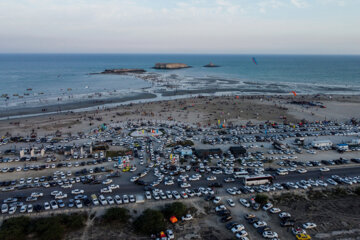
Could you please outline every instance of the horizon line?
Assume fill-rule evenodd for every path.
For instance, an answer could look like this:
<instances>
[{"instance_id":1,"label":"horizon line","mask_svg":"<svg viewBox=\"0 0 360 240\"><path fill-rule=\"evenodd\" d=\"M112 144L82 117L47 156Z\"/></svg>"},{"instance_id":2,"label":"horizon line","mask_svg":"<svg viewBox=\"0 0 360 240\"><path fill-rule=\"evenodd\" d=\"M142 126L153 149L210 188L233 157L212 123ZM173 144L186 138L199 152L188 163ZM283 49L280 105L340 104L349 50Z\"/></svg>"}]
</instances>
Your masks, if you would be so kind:
<instances>
[{"instance_id":1,"label":"horizon line","mask_svg":"<svg viewBox=\"0 0 360 240\"><path fill-rule=\"evenodd\" d=\"M74 53L66 52L50 52L46 53L38 52L26 52L22 53L14 52L0 52L0 55L36 55L34 54L41 55L234 55L232 56L238 55L251 56L256 55L260 55L264 56L268 55L289 56L345 56L360 56L360 53L350 54L344 54L338 53L340 54L330 53L135 53L137 52L131 53L125 53L117 52L119 53L93 52L72 52Z\"/></svg>"}]
</instances>

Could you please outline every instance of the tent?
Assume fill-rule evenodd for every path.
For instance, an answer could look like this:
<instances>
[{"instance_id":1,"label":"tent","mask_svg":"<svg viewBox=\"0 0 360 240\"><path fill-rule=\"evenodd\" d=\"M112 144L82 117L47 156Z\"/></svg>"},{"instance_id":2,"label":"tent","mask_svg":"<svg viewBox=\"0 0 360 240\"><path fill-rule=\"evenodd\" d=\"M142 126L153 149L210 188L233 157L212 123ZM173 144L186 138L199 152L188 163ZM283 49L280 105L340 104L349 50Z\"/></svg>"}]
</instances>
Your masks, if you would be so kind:
<instances>
[{"instance_id":1,"label":"tent","mask_svg":"<svg viewBox=\"0 0 360 240\"><path fill-rule=\"evenodd\" d=\"M174 216L171 216L173 217L170 217L170 221L171 223L175 223L179 220Z\"/></svg>"}]
</instances>

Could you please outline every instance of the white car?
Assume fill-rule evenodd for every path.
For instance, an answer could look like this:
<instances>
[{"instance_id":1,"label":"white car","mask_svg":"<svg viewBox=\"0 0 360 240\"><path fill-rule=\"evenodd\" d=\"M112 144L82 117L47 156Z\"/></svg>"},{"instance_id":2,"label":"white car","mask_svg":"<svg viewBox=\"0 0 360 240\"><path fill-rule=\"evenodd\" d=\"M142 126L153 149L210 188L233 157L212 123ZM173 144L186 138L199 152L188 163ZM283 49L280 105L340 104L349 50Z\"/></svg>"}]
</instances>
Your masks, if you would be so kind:
<instances>
[{"instance_id":1,"label":"white car","mask_svg":"<svg viewBox=\"0 0 360 240\"><path fill-rule=\"evenodd\" d=\"M221 197L216 197L213 199L213 203L217 204L221 201Z\"/></svg>"},{"instance_id":2,"label":"white car","mask_svg":"<svg viewBox=\"0 0 360 240\"><path fill-rule=\"evenodd\" d=\"M298 169L297 172L301 174L303 174L307 172L307 170L302 168L303 169Z\"/></svg>"},{"instance_id":3,"label":"white car","mask_svg":"<svg viewBox=\"0 0 360 240\"><path fill-rule=\"evenodd\" d=\"M32 213L33 211L33 205L31 204L30 203L27 207L27 211L28 213Z\"/></svg>"},{"instance_id":4,"label":"white car","mask_svg":"<svg viewBox=\"0 0 360 240\"><path fill-rule=\"evenodd\" d=\"M240 198L239 201L243 206L249 208L251 206L249 202L245 199L244 198Z\"/></svg>"},{"instance_id":5,"label":"white car","mask_svg":"<svg viewBox=\"0 0 360 240\"><path fill-rule=\"evenodd\" d=\"M67 198L67 194L63 194L62 192L58 194L55 196L55 199L60 199Z\"/></svg>"},{"instance_id":6,"label":"white car","mask_svg":"<svg viewBox=\"0 0 360 240\"><path fill-rule=\"evenodd\" d=\"M118 203L118 205L122 204L122 200L120 196L119 195L115 195L114 199L117 205Z\"/></svg>"},{"instance_id":7,"label":"white car","mask_svg":"<svg viewBox=\"0 0 360 240\"><path fill-rule=\"evenodd\" d=\"M106 185L111 183L114 181L111 179L107 179L103 181L102 184Z\"/></svg>"},{"instance_id":8,"label":"white car","mask_svg":"<svg viewBox=\"0 0 360 240\"><path fill-rule=\"evenodd\" d=\"M168 230L167 229L166 234L169 240L174 239L175 239L175 237L172 230Z\"/></svg>"},{"instance_id":9,"label":"white car","mask_svg":"<svg viewBox=\"0 0 360 240\"><path fill-rule=\"evenodd\" d=\"M26 202L38 201L37 200L39 199L36 197L31 196L26 198Z\"/></svg>"},{"instance_id":10,"label":"white car","mask_svg":"<svg viewBox=\"0 0 360 240\"><path fill-rule=\"evenodd\" d=\"M176 200L177 198L177 200L181 198L180 194L176 191L172 191L172 195L173 195Z\"/></svg>"},{"instance_id":11,"label":"white car","mask_svg":"<svg viewBox=\"0 0 360 240\"><path fill-rule=\"evenodd\" d=\"M187 188L192 186L188 183L186 182L185 182L184 182L180 185L182 189L183 188Z\"/></svg>"},{"instance_id":12,"label":"white car","mask_svg":"<svg viewBox=\"0 0 360 240\"><path fill-rule=\"evenodd\" d=\"M145 194L146 199L149 200L151 199L151 193L148 191L146 191Z\"/></svg>"},{"instance_id":13,"label":"white car","mask_svg":"<svg viewBox=\"0 0 360 240\"><path fill-rule=\"evenodd\" d=\"M77 208L82 208L83 207L82 202L78 199L79 200L75 200L75 204Z\"/></svg>"},{"instance_id":14,"label":"white car","mask_svg":"<svg viewBox=\"0 0 360 240\"><path fill-rule=\"evenodd\" d=\"M129 202L132 203L136 203L136 199L134 195L129 195Z\"/></svg>"},{"instance_id":15,"label":"white car","mask_svg":"<svg viewBox=\"0 0 360 240\"><path fill-rule=\"evenodd\" d=\"M59 194L62 194L62 191L52 191L50 194L53 196L55 196Z\"/></svg>"},{"instance_id":16,"label":"white car","mask_svg":"<svg viewBox=\"0 0 360 240\"><path fill-rule=\"evenodd\" d=\"M124 203L129 203L129 197L127 195L123 195L122 200L123 198L123 203L126 204Z\"/></svg>"},{"instance_id":17,"label":"white car","mask_svg":"<svg viewBox=\"0 0 360 240\"><path fill-rule=\"evenodd\" d=\"M227 203L232 207L235 207L235 204L233 200L231 199L227 199Z\"/></svg>"},{"instance_id":18,"label":"white car","mask_svg":"<svg viewBox=\"0 0 360 240\"><path fill-rule=\"evenodd\" d=\"M287 212L283 212L279 214L279 217L282 218L290 218L291 216L291 214Z\"/></svg>"},{"instance_id":19,"label":"white car","mask_svg":"<svg viewBox=\"0 0 360 240\"><path fill-rule=\"evenodd\" d=\"M268 238L272 239L274 238L278 238L278 234L276 232L268 231L264 231L262 235L264 238Z\"/></svg>"},{"instance_id":20,"label":"white car","mask_svg":"<svg viewBox=\"0 0 360 240\"><path fill-rule=\"evenodd\" d=\"M240 224L238 224L232 228L231 229L232 232L235 233L239 232L245 229L244 225Z\"/></svg>"},{"instance_id":21,"label":"white car","mask_svg":"<svg viewBox=\"0 0 360 240\"><path fill-rule=\"evenodd\" d=\"M6 204L2 204L1 209L1 213L7 213L8 211L8 205Z\"/></svg>"},{"instance_id":22,"label":"white car","mask_svg":"<svg viewBox=\"0 0 360 240\"><path fill-rule=\"evenodd\" d=\"M60 187L64 188L72 188L72 184L65 184Z\"/></svg>"},{"instance_id":23,"label":"white car","mask_svg":"<svg viewBox=\"0 0 360 240\"><path fill-rule=\"evenodd\" d=\"M17 208L17 206L14 206L10 207L10 208L8 212L10 214L14 214L16 212Z\"/></svg>"},{"instance_id":24,"label":"white car","mask_svg":"<svg viewBox=\"0 0 360 240\"><path fill-rule=\"evenodd\" d=\"M111 193L112 191L113 190L107 187L104 188L103 188L99 191L102 193Z\"/></svg>"},{"instance_id":25,"label":"white car","mask_svg":"<svg viewBox=\"0 0 360 240\"><path fill-rule=\"evenodd\" d=\"M25 213L27 210L27 205L22 205L20 209L20 213Z\"/></svg>"},{"instance_id":26,"label":"white car","mask_svg":"<svg viewBox=\"0 0 360 240\"><path fill-rule=\"evenodd\" d=\"M174 185L174 181L172 180L167 180L169 181L165 181L164 184L165 185Z\"/></svg>"},{"instance_id":27,"label":"white car","mask_svg":"<svg viewBox=\"0 0 360 240\"><path fill-rule=\"evenodd\" d=\"M99 196L99 200L101 204L102 205L106 205L109 203L105 200L107 199L102 195Z\"/></svg>"},{"instance_id":28,"label":"white car","mask_svg":"<svg viewBox=\"0 0 360 240\"><path fill-rule=\"evenodd\" d=\"M115 204L115 202L111 196L109 196L106 198L110 206L111 205Z\"/></svg>"},{"instance_id":29,"label":"white car","mask_svg":"<svg viewBox=\"0 0 360 240\"><path fill-rule=\"evenodd\" d=\"M139 178L139 176L134 176L129 180L132 182L134 182L138 180Z\"/></svg>"},{"instance_id":30,"label":"white car","mask_svg":"<svg viewBox=\"0 0 360 240\"><path fill-rule=\"evenodd\" d=\"M45 202L44 205L44 209L46 210L50 210L50 204L47 202Z\"/></svg>"},{"instance_id":31,"label":"white car","mask_svg":"<svg viewBox=\"0 0 360 240\"><path fill-rule=\"evenodd\" d=\"M279 208L271 208L269 211L274 214L277 213L281 212L281 209Z\"/></svg>"},{"instance_id":32,"label":"white car","mask_svg":"<svg viewBox=\"0 0 360 240\"><path fill-rule=\"evenodd\" d=\"M50 203L50 205L53 210L58 209L58 205L56 201L55 200L51 200Z\"/></svg>"},{"instance_id":33,"label":"white car","mask_svg":"<svg viewBox=\"0 0 360 240\"><path fill-rule=\"evenodd\" d=\"M304 229L310 229L315 228L318 226L314 223L307 222L309 223L305 223L302 225Z\"/></svg>"},{"instance_id":34,"label":"white car","mask_svg":"<svg viewBox=\"0 0 360 240\"><path fill-rule=\"evenodd\" d=\"M267 223L263 221L259 221L257 222L256 222L252 225L256 228L267 226Z\"/></svg>"},{"instance_id":35,"label":"white car","mask_svg":"<svg viewBox=\"0 0 360 240\"><path fill-rule=\"evenodd\" d=\"M43 193L37 192L33 192L32 194L31 192L31 197L36 197L36 198L44 196L43 195Z\"/></svg>"},{"instance_id":36,"label":"white car","mask_svg":"<svg viewBox=\"0 0 360 240\"><path fill-rule=\"evenodd\" d=\"M263 210L266 211L272 208L274 206L270 203L268 203L263 206Z\"/></svg>"},{"instance_id":37,"label":"white car","mask_svg":"<svg viewBox=\"0 0 360 240\"><path fill-rule=\"evenodd\" d=\"M75 189L70 192L74 195L83 194L84 192L84 190L80 189Z\"/></svg>"},{"instance_id":38,"label":"white car","mask_svg":"<svg viewBox=\"0 0 360 240\"><path fill-rule=\"evenodd\" d=\"M229 187L226 191L231 195L236 195L236 191L234 189L230 188Z\"/></svg>"},{"instance_id":39,"label":"white car","mask_svg":"<svg viewBox=\"0 0 360 240\"><path fill-rule=\"evenodd\" d=\"M190 214L186 214L186 216L183 216L182 219L184 221L188 221L193 219L192 215Z\"/></svg>"},{"instance_id":40,"label":"white car","mask_svg":"<svg viewBox=\"0 0 360 240\"><path fill-rule=\"evenodd\" d=\"M108 189L114 190L115 189L119 189L119 185L117 184L112 184L108 186L110 188Z\"/></svg>"},{"instance_id":41,"label":"white car","mask_svg":"<svg viewBox=\"0 0 360 240\"><path fill-rule=\"evenodd\" d=\"M224 210L226 210L227 209L225 205L220 205L216 207L215 210L217 212Z\"/></svg>"},{"instance_id":42,"label":"white car","mask_svg":"<svg viewBox=\"0 0 360 240\"><path fill-rule=\"evenodd\" d=\"M321 172L326 172L330 171L330 168L326 167L323 167L319 169Z\"/></svg>"},{"instance_id":43,"label":"white car","mask_svg":"<svg viewBox=\"0 0 360 240\"><path fill-rule=\"evenodd\" d=\"M208 176L207 179L209 181L213 181L217 179L216 176Z\"/></svg>"}]
</instances>

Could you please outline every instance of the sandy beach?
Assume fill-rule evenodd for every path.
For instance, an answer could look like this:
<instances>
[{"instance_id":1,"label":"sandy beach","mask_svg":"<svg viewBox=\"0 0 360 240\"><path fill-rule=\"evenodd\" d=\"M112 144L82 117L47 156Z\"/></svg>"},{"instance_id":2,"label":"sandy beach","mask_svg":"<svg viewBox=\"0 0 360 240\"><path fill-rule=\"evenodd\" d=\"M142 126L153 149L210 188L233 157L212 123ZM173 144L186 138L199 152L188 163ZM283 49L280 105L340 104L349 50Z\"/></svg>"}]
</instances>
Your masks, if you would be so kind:
<instances>
[{"instance_id":1,"label":"sandy beach","mask_svg":"<svg viewBox=\"0 0 360 240\"><path fill-rule=\"evenodd\" d=\"M104 104L135 100L140 98L153 98L152 94L144 95L131 98L106 100L99 102L93 101L69 104L61 107L62 111L73 109L77 109L100 105L96 110L80 112L71 111L45 115L4 120L0 121L0 136L9 133L13 136L20 135L29 135L33 130L40 134L52 134L59 129L62 133L82 132L104 123L117 123L130 120L143 120L147 119L152 121L171 120L196 124L203 126L215 125L219 120L226 125L237 124L245 124L249 121L256 123L265 121L295 123L305 119L309 121L319 121L326 120L345 121L360 117L359 107L360 101L360 96L340 95L298 95L297 97L280 95L274 96L265 95L261 96L199 96L180 99L128 104L110 108L100 107ZM41 109L27 109L15 110L0 114L3 118L6 114L17 115L41 112ZM302 104L291 104L293 100L308 102L318 102L327 108ZM58 106L48 107L47 112L57 111Z\"/></svg>"}]
</instances>

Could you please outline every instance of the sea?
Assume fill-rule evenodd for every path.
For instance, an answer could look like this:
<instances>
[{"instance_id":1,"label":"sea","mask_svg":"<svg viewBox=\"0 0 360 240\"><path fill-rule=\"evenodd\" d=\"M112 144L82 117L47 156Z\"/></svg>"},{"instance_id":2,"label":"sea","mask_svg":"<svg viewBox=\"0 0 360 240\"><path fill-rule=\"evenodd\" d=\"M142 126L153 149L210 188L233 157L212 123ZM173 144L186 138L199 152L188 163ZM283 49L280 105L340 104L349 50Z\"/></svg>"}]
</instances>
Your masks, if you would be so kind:
<instances>
[{"instance_id":1,"label":"sea","mask_svg":"<svg viewBox=\"0 0 360 240\"><path fill-rule=\"evenodd\" d=\"M207 54L201 55L179 54L0 54L0 109L7 109L37 106L44 106L56 103L62 103L131 96L139 96L140 101L142 93L150 93L155 94L153 100L157 100L198 95L220 95L224 94L249 95L259 94L263 95L292 94L292 90L299 94L360 94L360 56L302 55L217 55ZM147 71L143 76L132 75L116 75L92 74L115 68L140 68ZM159 62L167 62L184 63L192 67L176 70L157 70L152 67ZM210 62L219 66L214 68L203 67ZM148 75L153 77L148 78L142 77Z\"/></svg>"}]
</instances>

